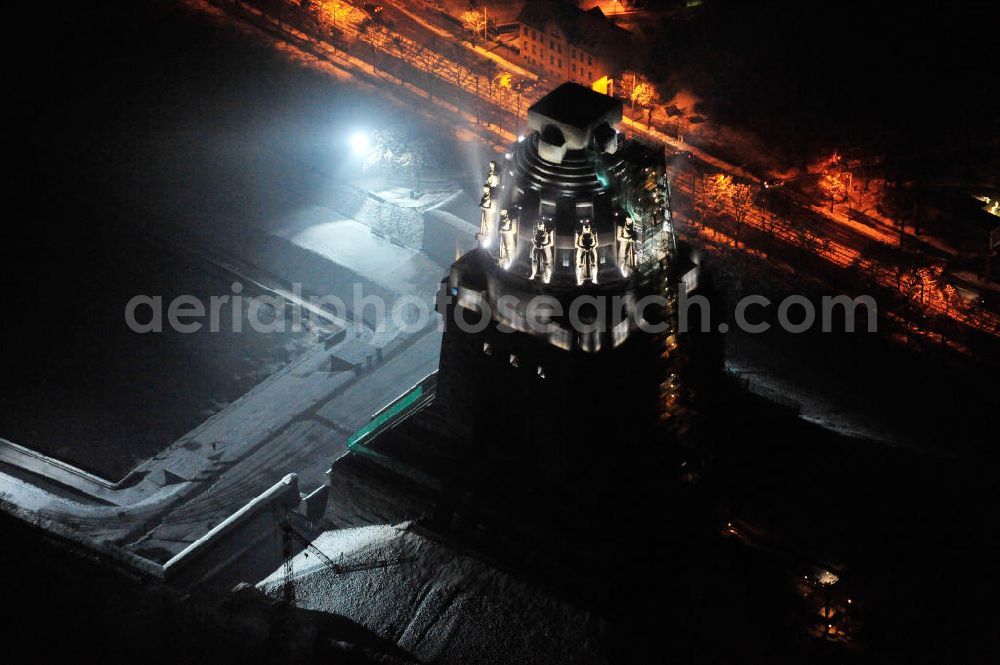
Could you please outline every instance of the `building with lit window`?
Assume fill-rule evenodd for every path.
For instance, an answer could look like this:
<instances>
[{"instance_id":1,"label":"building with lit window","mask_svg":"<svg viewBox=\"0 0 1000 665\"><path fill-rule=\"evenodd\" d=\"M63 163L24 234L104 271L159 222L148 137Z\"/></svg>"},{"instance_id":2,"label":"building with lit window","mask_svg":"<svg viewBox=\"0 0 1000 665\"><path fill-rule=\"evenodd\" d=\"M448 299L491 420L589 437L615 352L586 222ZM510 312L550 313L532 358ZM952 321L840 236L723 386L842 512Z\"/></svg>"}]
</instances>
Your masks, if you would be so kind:
<instances>
[{"instance_id":1,"label":"building with lit window","mask_svg":"<svg viewBox=\"0 0 1000 665\"><path fill-rule=\"evenodd\" d=\"M516 20L520 25L520 52L523 60L533 71L556 80L565 80L591 86L605 78L612 80L629 64L626 60L630 51L631 34L613 23L596 7L585 11L568 2L527 2Z\"/></svg>"}]
</instances>

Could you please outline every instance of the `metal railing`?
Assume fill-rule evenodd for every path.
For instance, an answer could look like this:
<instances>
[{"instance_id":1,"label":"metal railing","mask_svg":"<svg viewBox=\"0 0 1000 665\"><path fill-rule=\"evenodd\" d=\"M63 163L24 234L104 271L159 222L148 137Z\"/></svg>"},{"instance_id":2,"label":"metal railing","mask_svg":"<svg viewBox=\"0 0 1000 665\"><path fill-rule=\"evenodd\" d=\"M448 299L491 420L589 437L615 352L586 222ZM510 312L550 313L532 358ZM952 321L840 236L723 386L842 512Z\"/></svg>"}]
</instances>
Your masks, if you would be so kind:
<instances>
[{"instance_id":1,"label":"metal railing","mask_svg":"<svg viewBox=\"0 0 1000 665\"><path fill-rule=\"evenodd\" d=\"M383 431L391 428L425 406L433 399L436 392L437 372L436 370L373 414L369 422L357 430L348 438L347 445L349 449L354 449L359 446L364 447L363 442L371 440Z\"/></svg>"}]
</instances>

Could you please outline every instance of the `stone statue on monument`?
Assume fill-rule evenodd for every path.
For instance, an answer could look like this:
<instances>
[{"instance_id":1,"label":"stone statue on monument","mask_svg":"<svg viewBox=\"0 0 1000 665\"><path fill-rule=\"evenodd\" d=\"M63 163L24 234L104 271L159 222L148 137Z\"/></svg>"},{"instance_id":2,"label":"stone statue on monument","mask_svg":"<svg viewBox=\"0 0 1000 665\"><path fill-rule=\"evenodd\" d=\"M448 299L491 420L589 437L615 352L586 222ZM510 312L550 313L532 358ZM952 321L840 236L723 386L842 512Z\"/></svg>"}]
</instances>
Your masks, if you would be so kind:
<instances>
[{"instance_id":1,"label":"stone statue on monument","mask_svg":"<svg viewBox=\"0 0 1000 665\"><path fill-rule=\"evenodd\" d=\"M498 226L500 241L498 256L498 264L505 269L509 268L512 262L516 249L516 238L517 230L515 220L510 217L509 212L506 208L500 211L500 216Z\"/></svg>"},{"instance_id":2,"label":"stone statue on monument","mask_svg":"<svg viewBox=\"0 0 1000 665\"><path fill-rule=\"evenodd\" d=\"M617 239L617 262L623 276L628 277L636 266L636 255L635 244L638 236L635 226L634 220L627 216L625 222L618 226Z\"/></svg>"},{"instance_id":3,"label":"stone statue on monument","mask_svg":"<svg viewBox=\"0 0 1000 665\"><path fill-rule=\"evenodd\" d=\"M531 261L532 269L530 279L541 278L544 283L548 283L551 279L552 265L552 248L553 244L552 231L547 228L544 219L540 218L532 238L532 252Z\"/></svg>"},{"instance_id":4,"label":"stone statue on monument","mask_svg":"<svg viewBox=\"0 0 1000 665\"><path fill-rule=\"evenodd\" d=\"M589 220L584 220L576 235L575 244L577 251L577 281L581 286L585 281L597 284L597 255L598 239L591 226Z\"/></svg>"}]
</instances>

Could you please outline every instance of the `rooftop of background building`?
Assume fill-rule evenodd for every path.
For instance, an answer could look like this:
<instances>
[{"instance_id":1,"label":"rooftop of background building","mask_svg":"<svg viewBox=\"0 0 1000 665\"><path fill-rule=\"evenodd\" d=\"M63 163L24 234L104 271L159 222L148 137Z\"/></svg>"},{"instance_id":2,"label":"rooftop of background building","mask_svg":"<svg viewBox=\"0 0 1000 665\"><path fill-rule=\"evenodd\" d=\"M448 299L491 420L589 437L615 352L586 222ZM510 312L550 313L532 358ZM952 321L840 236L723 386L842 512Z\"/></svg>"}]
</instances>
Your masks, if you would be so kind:
<instances>
[{"instance_id":1,"label":"rooftop of background building","mask_svg":"<svg viewBox=\"0 0 1000 665\"><path fill-rule=\"evenodd\" d=\"M630 38L630 33L606 18L602 11L597 7L585 11L569 2L533 2L527 2L517 18L518 22L537 28L543 28L551 24L556 26L574 45L591 50L595 48L613 49L622 47Z\"/></svg>"}]
</instances>

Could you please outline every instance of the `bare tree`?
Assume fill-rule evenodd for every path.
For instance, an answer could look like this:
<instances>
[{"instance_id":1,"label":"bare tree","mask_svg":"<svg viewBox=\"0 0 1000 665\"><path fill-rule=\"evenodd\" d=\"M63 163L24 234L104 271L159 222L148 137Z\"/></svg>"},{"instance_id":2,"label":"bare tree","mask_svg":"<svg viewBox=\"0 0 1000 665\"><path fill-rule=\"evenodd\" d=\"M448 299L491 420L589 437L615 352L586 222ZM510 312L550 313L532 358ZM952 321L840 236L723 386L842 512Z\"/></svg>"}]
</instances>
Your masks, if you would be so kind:
<instances>
[{"instance_id":1,"label":"bare tree","mask_svg":"<svg viewBox=\"0 0 1000 665\"><path fill-rule=\"evenodd\" d=\"M741 230L752 207L756 192L750 185L742 183L735 183L729 189L729 200L733 210L733 214L735 222L734 235L734 247L739 247Z\"/></svg>"}]
</instances>

